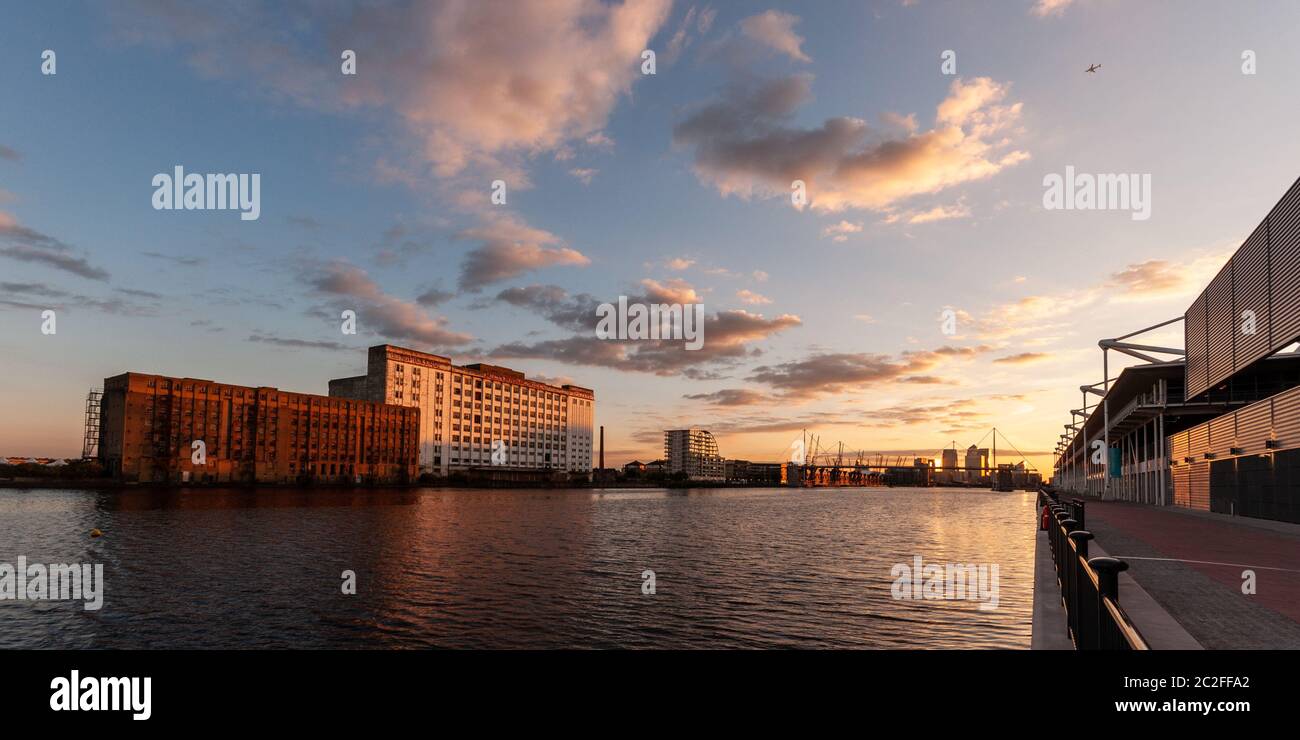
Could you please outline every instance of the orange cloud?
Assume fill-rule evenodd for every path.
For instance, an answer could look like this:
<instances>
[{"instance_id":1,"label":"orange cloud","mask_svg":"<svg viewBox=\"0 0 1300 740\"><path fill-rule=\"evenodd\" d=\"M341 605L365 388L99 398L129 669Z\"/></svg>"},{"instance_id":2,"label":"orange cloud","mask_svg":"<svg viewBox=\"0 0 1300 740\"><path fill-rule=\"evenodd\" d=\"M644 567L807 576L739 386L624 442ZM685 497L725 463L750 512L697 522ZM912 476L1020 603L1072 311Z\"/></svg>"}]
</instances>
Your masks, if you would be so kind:
<instances>
[{"instance_id":1,"label":"orange cloud","mask_svg":"<svg viewBox=\"0 0 1300 740\"><path fill-rule=\"evenodd\" d=\"M1009 134L1016 133L1022 104L1004 104L1009 86L986 78L953 81L946 99L938 105L934 128L924 132L902 131L890 138L874 139L864 119L844 117L827 119L819 128L791 128L786 121L810 96L811 75L798 75L735 91L697 111L675 127L674 142L694 148L694 168L700 179L716 187L722 195L788 197L793 180L806 182L810 208L820 211L838 211L848 208L887 211L898 202L916 196L937 193L956 185L986 179L1029 158L1027 152L1012 147Z\"/></svg>"}]
</instances>

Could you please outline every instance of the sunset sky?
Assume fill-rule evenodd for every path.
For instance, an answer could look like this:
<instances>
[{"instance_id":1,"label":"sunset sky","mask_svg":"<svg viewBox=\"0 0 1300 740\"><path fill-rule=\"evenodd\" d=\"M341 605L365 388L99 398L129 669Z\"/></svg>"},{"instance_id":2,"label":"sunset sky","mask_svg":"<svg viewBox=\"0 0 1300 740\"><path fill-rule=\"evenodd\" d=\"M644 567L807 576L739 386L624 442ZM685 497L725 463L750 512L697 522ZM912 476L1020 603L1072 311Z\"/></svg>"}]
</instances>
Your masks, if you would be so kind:
<instances>
[{"instance_id":1,"label":"sunset sky","mask_svg":"<svg viewBox=\"0 0 1300 740\"><path fill-rule=\"evenodd\" d=\"M778 461L803 428L853 449L935 451L954 442L965 448L995 425L1043 470L1082 385L1102 379L1099 340L1179 315L1299 173L1300 4L1091 0L913 1L787 3L560 0L533 3L472 0L318 8L299 3L27 5L5 9L0 38L0 455L73 456L80 453L84 395L107 376L134 370L325 394L327 379L364 372L366 346L389 342L594 388L610 465L662 455L662 429L696 425L713 430L726 457ZM705 348L596 339L593 305L623 296L705 304ZM154 211L152 177L180 165L195 173L260 173L261 218L245 222L233 211ZM1043 178L1071 166L1080 172L1150 174L1151 219L1134 220L1128 211L1045 210ZM791 206L791 180L808 182L808 207ZM358 335L339 332L341 310L358 311ZM340 74L342 50L356 50L357 75ZM57 309L57 334L40 333L44 309ZM507 182L507 204L490 203L492 181ZM960 317L954 337L940 331L945 308ZM43 50L57 52L57 74L41 74ZM656 75L642 75L642 50L656 51ZM1258 73L1242 74L1242 51L1254 51ZM943 52L955 51L956 75L942 74ZM1182 345L1180 325L1153 340Z\"/></svg>"}]
</instances>

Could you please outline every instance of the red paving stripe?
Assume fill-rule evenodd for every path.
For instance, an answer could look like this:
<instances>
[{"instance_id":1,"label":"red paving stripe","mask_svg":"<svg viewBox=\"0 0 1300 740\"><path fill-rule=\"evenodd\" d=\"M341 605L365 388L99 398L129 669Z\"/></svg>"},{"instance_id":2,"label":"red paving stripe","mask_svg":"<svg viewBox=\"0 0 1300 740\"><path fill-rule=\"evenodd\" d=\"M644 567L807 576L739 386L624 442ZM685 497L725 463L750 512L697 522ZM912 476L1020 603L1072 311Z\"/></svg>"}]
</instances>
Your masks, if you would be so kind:
<instances>
[{"instance_id":1,"label":"red paving stripe","mask_svg":"<svg viewBox=\"0 0 1300 740\"><path fill-rule=\"evenodd\" d=\"M1142 505L1088 501L1086 505L1086 518L1097 517L1126 535L1145 542L1168 558L1190 561L1209 561L1185 564L1240 595L1243 568L1238 565L1212 565L1208 563L1229 563L1281 570L1256 570L1256 595L1243 596L1300 623L1300 571L1300 539L1256 528L1196 517Z\"/></svg>"}]
</instances>

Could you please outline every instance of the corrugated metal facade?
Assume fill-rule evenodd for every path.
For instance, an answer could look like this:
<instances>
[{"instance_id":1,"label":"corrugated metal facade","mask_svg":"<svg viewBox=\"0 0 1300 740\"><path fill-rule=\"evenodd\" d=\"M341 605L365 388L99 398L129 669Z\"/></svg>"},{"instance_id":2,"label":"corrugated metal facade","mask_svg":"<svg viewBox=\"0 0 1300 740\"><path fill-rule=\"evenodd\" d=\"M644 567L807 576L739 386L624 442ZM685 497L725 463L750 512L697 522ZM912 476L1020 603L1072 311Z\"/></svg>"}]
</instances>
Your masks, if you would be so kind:
<instances>
[{"instance_id":1,"label":"corrugated metal facade","mask_svg":"<svg viewBox=\"0 0 1300 740\"><path fill-rule=\"evenodd\" d=\"M1274 350L1282 348L1300 336L1300 188L1294 185L1274 210L1269 222L1270 280L1273 308L1271 346Z\"/></svg>"},{"instance_id":2,"label":"corrugated metal facade","mask_svg":"<svg viewBox=\"0 0 1300 740\"><path fill-rule=\"evenodd\" d=\"M1280 448L1300 447L1300 388L1295 388L1274 397L1271 410L1272 414L1273 433Z\"/></svg>"},{"instance_id":3,"label":"corrugated metal facade","mask_svg":"<svg viewBox=\"0 0 1300 740\"><path fill-rule=\"evenodd\" d=\"M1209 439L1208 444L1211 449L1220 449L1229 450L1236 445L1236 414L1226 414L1209 422Z\"/></svg>"},{"instance_id":4,"label":"corrugated metal facade","mask_svg":"<svg viewBox=\"0 0 1300 740\"><path fill-rule=\"evenodd\" d=\"M1257 359L1270 354L1271 315L1270 309L1268 223L1264 222L1246 241L1233 258L1234 280L1233 286L1234 302L1234 319L1239 325L1238 330L1233 332L1235 369L1243 368Z\"/></svg>"},{"instance_id":5,"label":"corrugated metal facade","mask_svg":"<svg viewBox=\"0 0 1300 740\"><path fill-rule=\"evenodd\" d=\"M1233 263L1231 259L1211 282L1206 292L1207 298L1208 348L1209 384L1213 385L1230 376L1234 370L1234 334L1238 333L1234 312L1233 285Z\"/></svg>"},{"instance_id":6,"label":"corrugated metal facade","mask_svg":"<svg viewBox=\"0 0 1300 740\"><path fill-rule=\"evenodd\" d=\"M1182 462L1189 454L1188 435L1186 431L1175 434L1169 438L1170 452L1171 459L1176 462Z\"/></svg>"},{"instance_id":7,"label":"corrugated metal facade","mask_svg":"<svg viewBox=\"0 0 1300 740\"><path fill-rule=\"evenodd\" d=\"M1246 240L1205 290L1188 309L1184 318L1186 360L1186 399L1190 400L1247 367L1300 338L1300 183L1299 179ZM1253 313L1253 322L1243 314L1248 310Z\"/></svg>"},{"instance_id":8,"label":"corrugated metal facade","mask_svg":"<svg viewBox=\"0 0 1300 740\"><path fill-rule=\"evenodd\" d=\"M1173 484L1175 505L1232 514L1300 522L1300 386L1170 436L1171 462L1170 477Z\"/></svg>"},{"instance_id":9,"label":"corrugated metal facade","mask_svg":"<svg viewBox=\"0 0 1300 740\"><path fill-rule=\"evenodd\" d=\"M1265 444L1272 434L1272 403L1258 403L1239 410L1235 415L1237 431L1238 446L1243 449L1260 450L1265 449Z\"/></svg>"},{"instance_id":10,"label":"corrugated metal facade","mask_svg":"<svg viewBox=\"0 0 1300 740\"><path fill-rule=\"evenodd\" d=\"M1205 391L1209 387L1208 372L1208 338L1207 331L1206 296L1203 292L1187 311L1184 319L1186 363L1186 381L1185 398L1191 398Z\"/></svg>"},{"instance_id":11,"label":"corrugated metal facade","mask_svg":"<svg viewBox=\"0 0 1300 740\"><path fill-rule=\"evenodd\" d=\"M1190 507L1190 472L1191 466L1187 465L1181 465L1171 469L1171 476L1174 486L1174 505L1185 507Z\"/></svg>"},{"instance_id":12,"label":"corrugated metal facade","mask_svg":"<svg viewBox=\"0 0 1300 740\"><path fill-rule=\"evenodd\" d=\"M1188 506L1193 509L1208 511L1210 507L1210 462L1200 462L1189 465L1189 483Z\"/></svg>"}]
</instances>

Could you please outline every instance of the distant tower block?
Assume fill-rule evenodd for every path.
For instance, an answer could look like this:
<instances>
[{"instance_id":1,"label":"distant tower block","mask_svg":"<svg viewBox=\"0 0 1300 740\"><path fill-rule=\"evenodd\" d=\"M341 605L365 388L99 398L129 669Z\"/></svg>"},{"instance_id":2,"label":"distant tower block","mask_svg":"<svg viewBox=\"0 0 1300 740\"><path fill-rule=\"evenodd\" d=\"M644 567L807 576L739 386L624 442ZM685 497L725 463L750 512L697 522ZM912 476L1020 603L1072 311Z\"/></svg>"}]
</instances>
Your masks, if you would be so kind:
<instances>
[{"instance_id":1,"label":"distant tower block","mask_svg":"<svg viewBox=\"0 0 1300 740\"><path fill-rule=\"evenodd\" d=\"M605 448L604 427L602 424L600 427L599 452L599 464L598 468L603 471L605 467Z\"/></svg>"}]
</instances>

